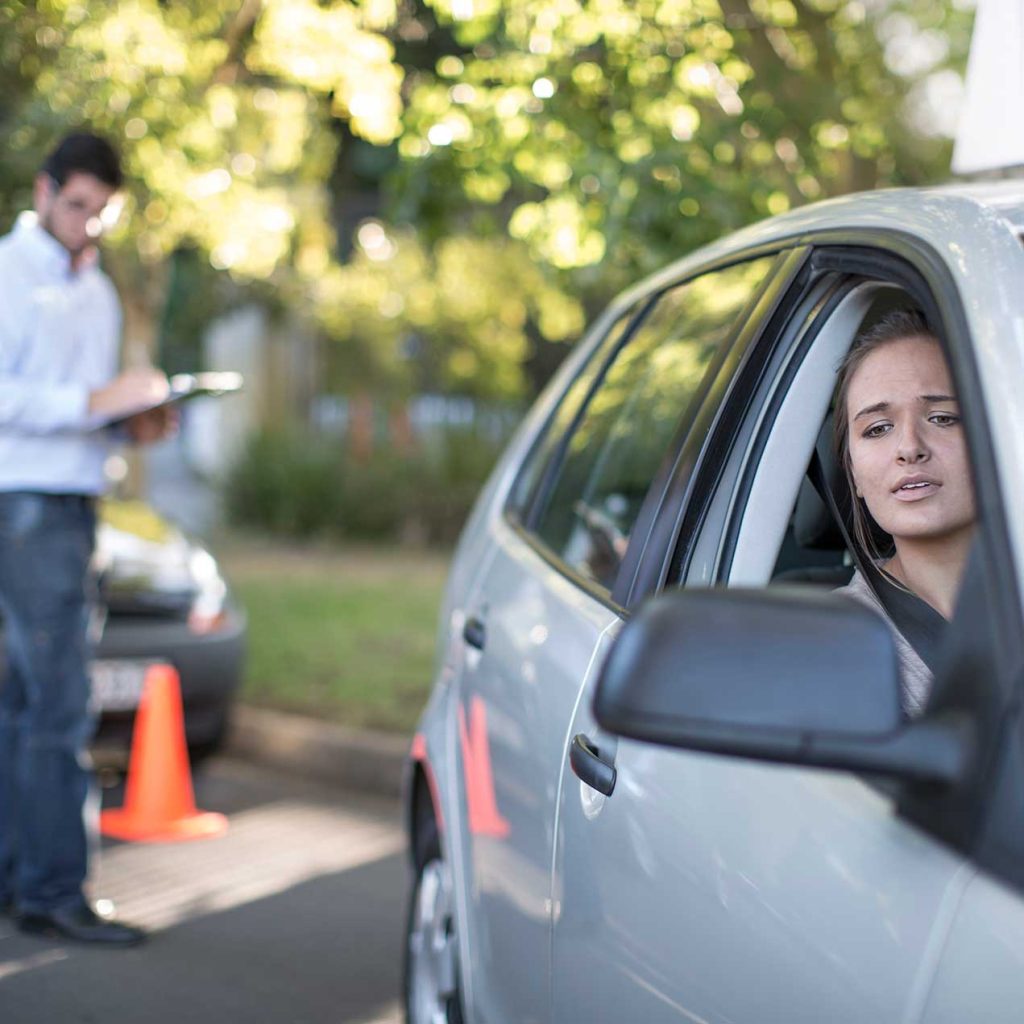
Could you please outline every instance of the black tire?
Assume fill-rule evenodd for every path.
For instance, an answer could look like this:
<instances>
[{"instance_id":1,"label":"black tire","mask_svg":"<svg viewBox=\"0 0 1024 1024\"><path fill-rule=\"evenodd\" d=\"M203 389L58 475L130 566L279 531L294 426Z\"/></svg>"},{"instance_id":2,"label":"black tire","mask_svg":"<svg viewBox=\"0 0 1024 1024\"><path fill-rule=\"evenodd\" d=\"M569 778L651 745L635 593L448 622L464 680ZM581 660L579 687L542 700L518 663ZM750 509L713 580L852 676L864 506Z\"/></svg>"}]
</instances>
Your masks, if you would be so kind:
<instances>
[{"instance_id":1,"label":"black tire","mask_svg":"<svg viewBox=\"0 0 1024 1024\"><path fill-rule=\"evenodd\" d=\"M440 1018L430 1015L425 1007L441 1013L446 1024L463 1024L461 988L459 976L454 910L448 902L449 913L443 915L444 921L431 921L435 933L444 933L451 944L452 968L452 986L442 986L435 992L431 991L431 972L428 965L418 959L423 957L421 946L423 939L423 901L426 894L428 903L432 901L429 893L425 894L424 887L435 890L440 877L448 877L435 820L431 815L422 819L417 830L415 857L415 879L410 897L406 922L403 975L403 999L406 1024L434 1024Z\"/></svg>"}]
</instances>

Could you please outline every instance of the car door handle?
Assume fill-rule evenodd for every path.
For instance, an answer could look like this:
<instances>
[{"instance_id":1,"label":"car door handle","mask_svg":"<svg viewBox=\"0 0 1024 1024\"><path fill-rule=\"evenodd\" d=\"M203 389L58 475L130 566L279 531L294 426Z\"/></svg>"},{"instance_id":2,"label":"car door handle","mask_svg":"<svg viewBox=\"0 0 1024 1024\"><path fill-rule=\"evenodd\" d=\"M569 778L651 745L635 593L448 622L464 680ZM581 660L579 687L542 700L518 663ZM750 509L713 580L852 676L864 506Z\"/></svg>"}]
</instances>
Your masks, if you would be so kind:
<instances>
[{"instance_id":1,"label":"car door handle","mask_svg":"<svg viewBox=\"0 0 1024 1024\"><path fill-rule=\"evenodd\" d=\"M475 617L470 617L465 622L462 635L465 642L469 645L479 650L483 650L486 644L486 628L483 622L479 619Z\"/></svg>"},{"instance_id":2,"label":"car door handle","mask_svg":"<svg viewBox=\"0 0 1024 1024\"><path fill-rule=\"evenodd\" d=\"M570 749L570 764L577 777L587 785L606 796L611 796L615 786L617 774L613 765L601 757L598 750L587 736L581 733L573 738Z\"/></svg>"}]
</instances>

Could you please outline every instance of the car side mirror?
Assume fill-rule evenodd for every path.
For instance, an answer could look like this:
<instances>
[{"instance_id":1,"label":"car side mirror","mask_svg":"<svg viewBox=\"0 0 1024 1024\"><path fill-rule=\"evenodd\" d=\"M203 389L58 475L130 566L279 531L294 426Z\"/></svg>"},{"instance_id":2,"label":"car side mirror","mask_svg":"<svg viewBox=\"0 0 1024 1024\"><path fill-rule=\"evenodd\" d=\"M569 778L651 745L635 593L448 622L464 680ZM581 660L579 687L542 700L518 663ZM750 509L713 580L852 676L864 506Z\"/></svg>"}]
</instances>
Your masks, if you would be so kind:
<instances>
[{"instance_id":1,"label":"car side mirror","mask_svg":"<svg viewBox=\"0 0 1024 1024\"><path fill-rule=\"evenodd\" d=\"M959 717L905 723L900 710L900 675L894 642L885 622L872 611L839 594L794 587L759 589L672 590L647 603L623 628L600 671L594 701L594 716L601 727L621 736L679 748L796 764L878 773L932 782L953 782L962 776L969 748L969 729Z\"/></svg>"}]
</instances>

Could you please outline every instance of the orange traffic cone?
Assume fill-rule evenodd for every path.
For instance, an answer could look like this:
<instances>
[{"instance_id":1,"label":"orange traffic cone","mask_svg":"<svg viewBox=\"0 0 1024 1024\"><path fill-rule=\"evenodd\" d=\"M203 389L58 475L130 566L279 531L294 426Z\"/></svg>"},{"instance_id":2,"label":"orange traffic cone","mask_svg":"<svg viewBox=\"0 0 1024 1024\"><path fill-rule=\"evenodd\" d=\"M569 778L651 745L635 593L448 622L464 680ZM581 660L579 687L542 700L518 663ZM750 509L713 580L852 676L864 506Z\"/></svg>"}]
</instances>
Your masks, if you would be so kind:
<instances>
[{"instance_id":1,"label":"orange traffic cone","mask_svg":"<svg viewBox=\"0 0 1024 1024\"><path fill-rule=\"evenodd\" d=\"M150 842L176 841L220 835L227 829L227 820L222 814L196 811L186 744L178 672L170 665L153 665L147 671L142 698L134 727L124 806L101 813L100 830L104 835L127 840Z\"/></svg>"}]
</instances>

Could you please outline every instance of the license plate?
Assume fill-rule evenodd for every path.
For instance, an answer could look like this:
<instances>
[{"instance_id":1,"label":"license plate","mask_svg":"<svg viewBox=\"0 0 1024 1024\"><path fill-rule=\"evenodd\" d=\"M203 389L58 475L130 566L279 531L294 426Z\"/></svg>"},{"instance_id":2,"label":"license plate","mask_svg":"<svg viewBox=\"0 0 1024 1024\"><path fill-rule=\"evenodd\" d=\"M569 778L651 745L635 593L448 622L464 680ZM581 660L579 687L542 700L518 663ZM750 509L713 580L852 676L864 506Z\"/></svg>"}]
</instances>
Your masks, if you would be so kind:
<instances>
[{"instance_id":1,"label":"license plate","mask_svg":"<svg viewBox=\"0 0 1024 1024\"><path fill-rule=\"evenodd\" d=\"M141 699L146 672L150 662L123 660L98 660L92 662L90 667L92 700L97 710L132 710L137 708Z\"/></svg>"}]
</instances>

